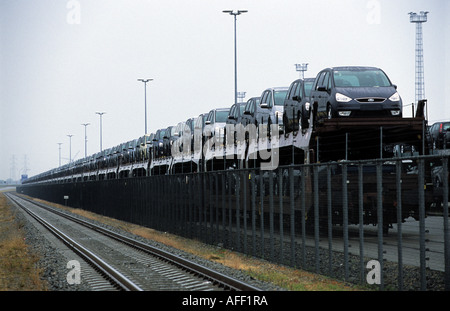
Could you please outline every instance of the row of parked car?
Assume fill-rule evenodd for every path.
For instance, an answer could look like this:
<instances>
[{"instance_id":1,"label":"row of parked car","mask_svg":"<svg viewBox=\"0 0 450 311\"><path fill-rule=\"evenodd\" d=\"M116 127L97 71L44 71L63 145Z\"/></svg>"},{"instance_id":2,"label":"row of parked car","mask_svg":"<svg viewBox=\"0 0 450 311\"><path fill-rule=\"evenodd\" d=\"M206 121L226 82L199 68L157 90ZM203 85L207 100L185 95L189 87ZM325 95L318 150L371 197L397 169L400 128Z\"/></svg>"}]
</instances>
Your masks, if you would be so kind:
<instances>
[{"instance_id":1,"label":"row of parked car","mask_svg":"<svg viewBox=\"0 0 450 311\"><path fill-rule=\"evenodd\" d=\"M171 158L173 150L194 152L195 146L203 147L208 138L214 137L216 143L225 145L227 124L247 126L252 123L257 127L262 124L271 125L277 124L280 133L297 135L310 126L311 120L311 111L315 106L317 119L381 117L402 118L402 100L397 90L383 70L373 67L334 67L321 70L315 78L298 79L292 82L289 87L273 87L265 89L259 97L252 97L243 103L236 103L230 107L216 108L166 128L160 129L153 133L119 145L75 162L53 170L52 176L56 173L60 175L71 174L84 180L149 175L151 161ZM443 135L450 126L449 122L436 127L432 125L431 132L439 132L437 138L432 137L440 148L443 142L449 143L450 139ZM126 169L133 163L141 163L141 165L134 165L132 169Z\"/></svg>"}]
</instances>

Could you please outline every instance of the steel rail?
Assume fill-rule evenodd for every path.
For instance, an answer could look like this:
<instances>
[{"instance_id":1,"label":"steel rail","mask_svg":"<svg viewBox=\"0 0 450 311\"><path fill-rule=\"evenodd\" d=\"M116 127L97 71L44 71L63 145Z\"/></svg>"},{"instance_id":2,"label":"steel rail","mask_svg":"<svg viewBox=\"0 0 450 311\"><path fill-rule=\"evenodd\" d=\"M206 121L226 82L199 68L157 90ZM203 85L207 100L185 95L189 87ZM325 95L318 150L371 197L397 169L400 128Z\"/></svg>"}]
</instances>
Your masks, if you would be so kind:
<instances>
[{"instance_id":1,"label":"steel rail","mask_svg":"<svg viewBox=\"0 0 450 311\"><path fill-rule=\"evenodd\" d=\"M121 289L128 291L144 291L139 286L134 283L125 276L94 253L87 249L51 224L15 199L10 194L6 194L8 198L18 205L32 217L68 246L82 257L90 264L101 271L103 274ZM36 203L31 201L31 203L37 204Z\"/></svg>"},{"instance_id":2,"label":"steel rail","mask_svg":"<svg viewBox=\"0 0 450 311\"><path fill-rule=\"evenodd\" d=\"M41 203L22 197L21 198L43 208L87 227L121 242L134 247L151 255L156 256L185 270L209 280L210 281L231 290L240 291L261 291L261 289L206 267L186 259L180 257L158 248L150 245L125 236L102 227L96 225L65 213Z\"/></svg>"}]
</instances>

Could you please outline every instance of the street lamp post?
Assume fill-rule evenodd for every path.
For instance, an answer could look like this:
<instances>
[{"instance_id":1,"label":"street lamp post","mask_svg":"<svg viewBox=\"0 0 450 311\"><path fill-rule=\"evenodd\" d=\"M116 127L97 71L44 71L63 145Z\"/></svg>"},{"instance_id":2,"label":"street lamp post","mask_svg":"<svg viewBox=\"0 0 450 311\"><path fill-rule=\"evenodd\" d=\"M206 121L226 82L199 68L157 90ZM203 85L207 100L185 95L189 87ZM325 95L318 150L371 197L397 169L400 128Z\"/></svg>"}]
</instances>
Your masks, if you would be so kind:
<instances>
[{"instance_id":1,"label":"street lamp post","mask_svg":"<svg viewBox=\"0 0 450 311\"><path fill-rule=\"evenodd\" d=\"M59 146L59 167L61 167L61 145L64 143L57 143Z\"/></svg>"},{"instance_id":2,"label":"street lamp post","mask_svg":"<svg viewBox=\"0 0 450 311\"><path fill-rule=\"evenodd\" d=\"M105 113L106 115L106 112L96 112L96 115L97 113L100 117L100 153L102 150L102 117Z\"/></svg>"},{"instance_id":3,"label":"street lamp post","mask_svg":"<svg viewBox=\"0 0 450 311\"><path fill-rule=\"evenodd\" d=\"M239 10L235 11L231 10L224 10L223 13L226 13L231 15L234 16L234 52L235 80L235 104L239 103L238 102L237 97L238 99L237 92L238 94L237 87L237 48L236 29L236 25L237 15L248 12L247 10Z\"/></svg>"},{"instance_id":4,"label":"street lamp post","mask_svg":"<svg viewBox=\"0 0 450 311\"><path fill-rule=\"evenodd\" d=\"M69 165L72 161L71 154L71 140L72 136L75 136L73 135L67 135L69 138L70 145L69 146Z\"/></svg>"},{"instance_id":5,"label":"street lamp post","mask_svg":"<svg viewBox=\"0 0 450 311\"><path fill-rule=\"evenodd\" d=\"M86 129L89 124L90 126L90 123L83 123L85 124L80 124L83 125L85 128L85 159L87 156L87 134Z\"/></svg>"},{"instance_id":6,"label":"street lamp post","mask_svg":"<svg viewBox=\"0 0 450 311\"><path fill-rule=\"evenodd\" d=\"M147 97L146 86L148 82L153 81L153 79L138 79L138 81L140 81L144 83L145 95L145 134L147 134Z\"/></svg>"},{"instance_id":7,"label":"street lamp post","mask_svg":"<svg viewBox=\"0 0 450 311\"><path fill-rule=\"evenodd\" d=\"M296 71L300 72L300 78L304 79L304 72L306 72L307 71L308 63L303 63L301 64L295 64L296 68Z\"/></svg>"}]
</instances>

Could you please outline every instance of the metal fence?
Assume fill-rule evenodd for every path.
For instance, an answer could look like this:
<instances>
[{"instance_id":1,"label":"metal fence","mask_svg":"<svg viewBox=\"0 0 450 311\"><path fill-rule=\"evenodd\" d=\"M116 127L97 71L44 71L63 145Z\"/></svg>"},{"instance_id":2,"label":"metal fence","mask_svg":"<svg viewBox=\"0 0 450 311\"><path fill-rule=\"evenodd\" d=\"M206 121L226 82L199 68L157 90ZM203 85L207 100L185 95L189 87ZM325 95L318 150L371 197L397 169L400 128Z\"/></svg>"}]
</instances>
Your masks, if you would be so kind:
<instances>
[{"instance_id":1,"label":"metal fence","mask_svg":"<svg viewBox=\"0 0 450 311\"><path fill-rule=\"evenodd\" d=\"M366 284L382 289L411 290L450 290L450 254L448 220L448 156L435 157L425 156L411 158L285 166L269 172L251 169L155 176L74 183L52 183L18 186L18 192L50 201L78 208L163 231L191 238L276 262L355 283Z\"/></svg>"}]
</instances>

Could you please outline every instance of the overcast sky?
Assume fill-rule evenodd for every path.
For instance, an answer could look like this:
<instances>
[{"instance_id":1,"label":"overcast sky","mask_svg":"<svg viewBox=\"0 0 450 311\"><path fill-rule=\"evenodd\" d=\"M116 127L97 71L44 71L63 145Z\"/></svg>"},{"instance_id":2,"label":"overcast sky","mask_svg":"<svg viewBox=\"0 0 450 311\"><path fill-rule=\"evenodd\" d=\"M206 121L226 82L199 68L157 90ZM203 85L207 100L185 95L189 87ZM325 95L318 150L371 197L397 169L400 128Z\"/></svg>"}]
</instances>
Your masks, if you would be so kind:
<instances>
[{"instance_id":1,"label":"overcast sky","mask_svg":"<svg viewBox=\"0 0 450 311\"><path fill-rule=\"evenodd\" d=\"M287 86L300 76L293 64L310 63L305 77L315 77L318 72L327 67L347 65L375 66L382 68L396 85L405 105L414 102L415 51L415 26L409 22L409 12L429 11L428 22L424 24L425 93L429 103L429 123L450 118L450 23L447 18L450 13L450 1L443 0L160 0L0 0L0 179L17 178L24 172L25 160L30 176L59 166L59 141L63 165L69 161L69 134L72 134L72 159L84 158L84 123L89 123L87 153L92 154L100 150L100 123L95 111L103 111L103 149L140 137L145 134L144 101L144 84L136 79L149 78L155 79L147 85L148 131L153 132L215 108L232 106L234 99L234 56L233 17L221 12L228 9L246 9L248 13L238 16L238 90L246 92L246 99L259 95L266 87ZM411 116L410 106L404 108L404 116Z\"/></svg>"}]
</instances>

